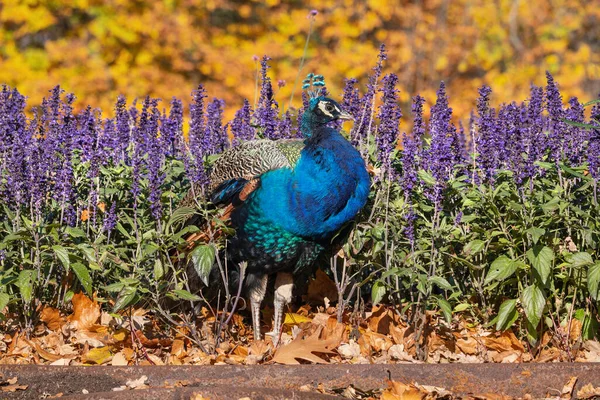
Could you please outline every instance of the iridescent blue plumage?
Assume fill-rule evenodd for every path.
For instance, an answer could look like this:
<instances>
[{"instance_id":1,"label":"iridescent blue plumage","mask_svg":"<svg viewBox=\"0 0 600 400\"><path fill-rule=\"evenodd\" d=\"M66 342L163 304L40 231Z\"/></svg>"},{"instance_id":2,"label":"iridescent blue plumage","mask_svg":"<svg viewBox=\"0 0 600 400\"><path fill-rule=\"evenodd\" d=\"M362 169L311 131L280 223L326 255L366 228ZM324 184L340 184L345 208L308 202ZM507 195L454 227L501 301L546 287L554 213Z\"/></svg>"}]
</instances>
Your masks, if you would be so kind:
<instances>
[{"instance_id":1,"label":"iridescent blue plumage","mask_svg":"<svg viewBox=\"0 0 600 400\"><path fill-rule=\"evenodd\" d=\"M267 276L277 273L275 304L276 308L274 331L278 334L283 305L291 295L292 275L312 265L319 255L329 246L334 235L361 210L367 200L370 182L363 160L358 151L337 131L327 126L329 122L342 118L350 118L336 102L327 98L319 97L311 100L309 107L303 115L302 129L305 139L298 159L283 167L271 168L272 162L263 167L259 175L244 174L235 180L230 177L218 186L212 196L213 200L236 204L231 213L231 223L237 232L228 245L228 256L233 264L247 262L245 286L251 298L256 337L260 337L258 322L258 307L264 295ZM226 157L221 165L234 165Z\"/></svg>"}]
</instances>

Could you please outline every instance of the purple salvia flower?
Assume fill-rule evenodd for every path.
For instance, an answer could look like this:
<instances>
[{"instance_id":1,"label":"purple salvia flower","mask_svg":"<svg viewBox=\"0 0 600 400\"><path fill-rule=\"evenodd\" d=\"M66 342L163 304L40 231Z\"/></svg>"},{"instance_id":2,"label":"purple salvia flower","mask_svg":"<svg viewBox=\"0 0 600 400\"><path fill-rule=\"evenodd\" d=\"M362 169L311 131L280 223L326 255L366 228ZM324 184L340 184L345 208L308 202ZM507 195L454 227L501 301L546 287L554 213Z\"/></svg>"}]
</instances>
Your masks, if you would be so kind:
<instances>
[{"instance_id":1,"label":"purple salvia flower","mask_svg":"<svg viewBox=\"0 0 600 400\"><path fill-rule=\"evenodd\" d=\"M463 215L463 213L464 212L460 211L456 214L454 222L454 226L458 226L461 222Z\"/></svg>"},{"instance_id":2,"label":"purple salvia flower","mask_svg":"<svg viewBox=\"0 0 600 400\"><path fill-rule=\"evenodd\" d=\"M589 130L588 142L587 159L589 166L589 173L597 182L600 178L600 123L596 122L600 119L600 104L595 104L591 110L592 120L589 122L599 128Z\"/></svg>"},{"instance_id":3,"label":"purple salvia flower","mask_svg":"<svg viewBox=\"0 0 600 400\"><path fill-rule=\"evenodd\" d=\"M162 147L163 142L158 135L157 127L154 123L148 124L148 156L146 160L147 178L148 180L150 209L153 216L156 220L160 220L162 216L162 206L161 202L162 188L166 175L162 170L164 162L165 154ZM153 121L159 118L160 113L157 108L153 105L150 119Z\"/></svg>"},{"instance_id":4,"label":"purple salvia flower","mask_svg":"<svg viewBox=\"0 0 600 400\"><path fill-rule=\"evenodd\" d=\"M442 193L447 181L450 177L453 170L452 149L451 151L452 139L449 133L452 110L448 105L444 82L442 82L437 93L437 100L431 111L430 131L431 135L431 143L428 155L426 166L436 180L433 191L427 195L435 204L437 209L441 209Z\"/></svg>"},{"instance_id":5,"label":"purple salvia flower","mask_svg":"<svg viewBox=\"0 0 600 400\"><path fill-rule=\"evenodd\" d=\"M525 107L516 106L515 102L501 107L498 113L498 120L497 125L499 132L503 132L505 147L500 164L502 168L512 171L516 184L520 187L525 177L525 165L523 155L525 151L526 142L524 140L526 133L525 128L527 113Z\"/></svg>"},{"instance_id":6,"label":"purple salvia flower","mask_svg":"<svg viewBox=\"0 0 600 400\"><path fill-rule=\"evenodd\" d=\"M293 126L292 117L288 109L280 120L278 126L278 138L283 139L288 139L292 137L292 132Z\"/></svg>"},{"instance_id":7,"label":"purple salvia flower","mask_svg":"<svg viewBox=\"0 0 600 400\"><path fill-rule=\"evenodd\" d=\"M126 152L131 140L131 116L126 107L126 99L123 95L119 95L115 107L115 112L116 128L118 140L118 144L115 148L116 160L122 160L126 161Z\"/></svg>"},{"instance_id":8,"label":"purple salvia flower","mask_svg":"<svg viewBox=\"0 0 600 400\"><path fill-rule=\"evenodd\" d=\"M415 143L416 149L416 156L419 163L426 158L425 153L423 147L423 141L425 134L426 130L423 115L423 106L426 100L418 94L417 96L413 97L413 101L411 109L413 116L413 121L412 136Z\"/></svg>"},{"instance_id":9,"label":"purple salvia flower","mask_svg":"<svg viewBox=\"0 0 600 400\"><path fill-rule=\"evenodd\" d=\"M378 118L380 122L378 128L375 140L377 145L377 157L385 172L391 173L390 168L391 163L390 156L395 147L396 141L399 134L399 125L402 114L398 102L398 94L399 90L396 87L399 78L393 73L385 76L382 81L383 85L381 92L383 93L382 104L379 109Z\"/></svg>"},{"instance_id":10,"label":"purple salvia flower","mask_svg":"<svg viewBox=\"0 0 600 400\"><path fill-rule=\"evenodd\" d=\"M49 190L48 186L49 176L48 172L51 166L50 158L46 148L46 141L43 130L43 118L38 109L33 109L33 117L28 126L25 137L29 139L29 145L25 147L27 163L27 179L26 179L29 195L31 207L36 215L40 214L44 205L44 200Z\"/></svg>"},{"instance_id":11,"label":"purple salvia flower","mask_svg":"<svg viewBox=\"0 0 600 400\"><path fill-rule=\"evenodd\" d=\"M355 121L358 121L360 119L362 110L360 102L360 94L358 88L356 87L357 81L355 78L345 79L345 84L343 92L341 105L343 110L351 114ZM358 145L359 141L355 129L352 129L350 133L351 135L350 140L353 145ZM342 123L340 120L339 127L341 128Z\"/></svg>"},{"instance_id":12,"label":"purple salvia flower","mask_svg":"<svg viewBox=\"0 0 600 400\"><path fill-rule=\"evenodd\" d=\"M116 202L113 202L109 210L104 219L103 226L104 231L110 234L115 228L118 222L116 210Z\"/></svg>"},{"instance_id":13,"label":"purple salvia flower","mask_svg":"<svg viewBox=\"0 0 600 400\"><path fill-rule=\"evenodd\" d=\"M177 156L177 153L185 154L185 146L183 132L183 105L182 101L174 97L173 97L170 104L171 106L168 117L163 117L161 121L161 137L165 151L167 156Z\"/></svg>"},{"instance_id":14,"label":"purple salvia flower","mask_svg":"<svg viewBox=\"0 0 600 400\"><path fill-rule=\"evenodd\" d=\"M234 137L233 142L234 146L244 141L249 141L255 139L255 129L251 124L252 110L249 101L246 99L244 99L243 106L237 111L233 120L231 123L231 130Z\"/></svg>"},{"instance_id":15,"label":"purple salvia flower","mask_svg":"<svg viewBox=\"0 0 600 400\"><path fill-rule=\"evenodd\" d=\"M198 183L202 185L206 184L208 181L204 167L204 156L208 149L203 148L203 139L205 135L206 124L205 119L204 99L207 97L206 92L203 86L199 85L197 89L192 93L193 101L190 107L190 127L188 136L189 146L189 155L184 157L184 161L187 175L192 183Z\"/></svg>"},{"instance_id":16,"label":"purple salvia flower","mask_svg":"<svg viewBox=\"0 0 600 400\"><path fill-rule=\"evenodd\" d=\"M415 223L417 219L417 214L416 214L412 205L410 204L408 212L403 215L403 217L406 222L405 226L403 228L403 232L406 237L411 245L411 250L414 251L415 243L416 239L415 230Z\"/></svg>"},{"instance_id":17,"label":"purple salvia flower","mask_svg":"<svg viewBox=\"0 0 600 400\"><path fill-rule=\"evenodd\" d=\"M270 58L264 56L261 61L261 90L258 105L255 113L256 123L262 130L263 137L270 139L277 139L278 111L278 103L274 100L274 96L271 81L267 74L267 71L269 67L268 62Z\"/></svg>"},{"instance_id":18,"label":"purple salvia flower","mask_svg":"<svg viewBox=\"0 0 600 400\"><path fill-rule=\"evenodd\" d=\"M359 118L356 121L354 125L353 130L350 135L354 143L359 143L367 137L370 131L372 122L372 118L375 94L377 90L377 86L382 72L383 65L383 61L387 59L387 53L384 44L381 44L378 56L378 60L375 67L373 68L373 72L369 77L369 82L367 85L367 91L361 100L361 109Z\"/></svg>"},{"instance_id":19,"label":"purple salvia flower","mask_svg":"<svg viewBox=\"0 0 600 400\"><path fill-rule=\"evenodd\" d=\"M67 94L65 103L61 101L60 97L52 99L50 108L53 113L56 109L54 103L58 101L59 114L53 114L58 118L62 119L62 123L53 124L51 129L55 129L54 126L58 129L55 144L54 142L55 156L55 185L53 193L54 198L60 203L62 212L61 217L61 222L65 221L70 225L74 225L76 221L76 214L74 206L76 198L76 193L74 187L73 154L73 149L77 147L77 121L73 114L73 103L75 99L75 95Z\"/></svg>"},{"instance_id":20,"label":"purple salvia flower","mask_svg":"<svg viewBox=\"0 0 600 400\"><path fill-rule=\"evenodd\" d=\"M402 169L401 183L406 201L408 202L414 188L418 182L418 178L417 174L418 166L417 156L418 148L417 143L414 139L414 137L410 137L403 133L402 144L403 142L403 148L401 157Z\"/></svg>"},{"instance_id":21,"label":"purple salvia flower","mask_svg":"<svg viewBox=\"0 0 600 400\"><path fill-rule=\"evenodd\" d=\"M477 110L478 116L476 120L477 134L475 141L477 156L477 163L487 181L492 182L496 172L500 165L501 156L500 152L503 151L501 135L497 126L497 120L494 109L489 107L489 103L491 92L491 88L487 86L483 86L479 90L480 97L477 101Z\"/></svg>"},{"instance_id":22,"label":"purple salvia flower","mask_svg":"<svg viewBox=\"0 0 600 400\"><path fill-rule=\"evenodd\" d=\"M581 127L565 124L565 130L567 136L565 146L568 159L572 166L578 166L582 164L584 157L584 144L588 133ZM578 100L576 97L571 97L569 101L570 106L565 115L566 120L580 123L584 123L584 107Z\"/></svg>"},{"instance_id":23,"label":"purple salvia flower","mask_svg":"<svg viewBox=\"0 0 600 400\"><path fill-rule=\"evenodd\" d=\"M16 207L27 204L28 191L27 178L27 150L32 140L27 131L27 121L24 113L26 102L25 97L20 94L17 89L10 90L4 85L0 97L0 184L4 177L6 181L6 186L0 189L6 204Z\"/></svg>"},{"instance_id":24,"label":"purple salvia flower","mask_svg":"<svg viewBox=\"0 0 600 400\"><path fill-rule=\"evenodd\" d=\"M549 117L548 124L549 135L548 139L548 143L550 151L550 157L556 164L561 160L561 155L564 151L565 141L564 135L565 127L565 123L561 120L565 117L562 101L562 96L554 79L550 73L546 72L547 83L546 90L546 108Z\"/></svg>"},{"instance_id":25,"label":"purple salvia flower","mask_svg":"<svg viewBox=\"0 0 600 400\"><path fill-rule=\"evenodd\" d=\"M533 178L538 170L538 168L535 164L536 161L540 160L545 153L547 148L547 140L543 133L544 122L544 118L542 114L543 108L543 87L531 86L530 96L526 111L526 131L523 135L523 145L525 156L524 166L522 171L523 179ZM530 181L530 188L533 188L533 181Z\"/></svg>"},{"instance_id":26,"label":"purple salvia flower","mask_svg":"<svg viewBox=\"0 0 600 400\"><path fill-rule=\"evenodd\" d=\"M99 148L102 151L105 158L101 160L103 164L107 163L110 159L115 164L117 164L119 160L118 150L120 146L120 142L118 134L116 128L114 119L105 119L102 129L102 133L99 139Z\"/></svg>"},{"instance_id":27,"label":"purple salvia flower","mask_svg":"<svg viewBox=\"0 0 600 400\"><path fill-rule=\"evenodd\" d=\"M205 154L218 154L223 152L228 147L229 143L228 137L225 129L223 129L222 121L223 115L224 101L220 99L214 98L213 101L208 104L207 109L207 120L205 134L203 138L203 143L205 151Z\"/></svg>"}]
</instances>

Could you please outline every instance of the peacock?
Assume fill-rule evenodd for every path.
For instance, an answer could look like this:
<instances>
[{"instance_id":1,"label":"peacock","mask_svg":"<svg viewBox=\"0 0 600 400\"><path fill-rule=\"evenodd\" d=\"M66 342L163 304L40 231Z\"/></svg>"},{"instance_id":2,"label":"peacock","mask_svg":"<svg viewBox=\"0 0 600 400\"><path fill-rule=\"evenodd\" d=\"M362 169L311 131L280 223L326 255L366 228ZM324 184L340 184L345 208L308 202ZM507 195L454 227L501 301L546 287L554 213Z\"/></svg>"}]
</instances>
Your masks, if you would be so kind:
<instances>
[{"instance_id":1,"label":"peacock","mask_svg":"<svg viewBox=\"0 0 600 400\"><path fill-rule=\"evenodd\" d=\"M308 106L302 116L301 129L304 139L257 140L244 142L223 153L214 163L210 172L210 199L213 204L224 207L223 218L228 220L235 233L229 240L227 254L229 269L240 271L230 267L244 265L243 283L250 305L255 340L261 340L260 321L260 306L265 295L269 276L275 275L273 339L276 344L280 333L284 306L291 301L294 277L312 267L319 256L331 246L332 239L340 229L353 219L366 203L370 186L370 179L360 154L330 123L337 120L349 120L353 119L335 100L319 95L317 91L311 91Z\"/></svg>"}]
</instances>

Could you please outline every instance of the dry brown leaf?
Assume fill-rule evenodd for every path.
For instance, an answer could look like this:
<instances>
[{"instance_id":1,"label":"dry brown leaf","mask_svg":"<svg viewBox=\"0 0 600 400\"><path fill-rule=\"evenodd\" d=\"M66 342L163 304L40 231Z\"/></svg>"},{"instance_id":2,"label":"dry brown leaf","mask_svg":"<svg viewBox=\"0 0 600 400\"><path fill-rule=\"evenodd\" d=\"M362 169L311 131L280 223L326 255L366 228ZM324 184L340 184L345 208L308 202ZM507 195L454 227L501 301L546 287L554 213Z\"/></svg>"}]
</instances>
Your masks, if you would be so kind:
<instances>
[{"instance_id":1,"label":"dry brown leaf","mask_svg":"<svg viewBox=\"0 0 600 400\"><path fill-rule=\"evenodd\" d=\"M358 344L361 345L361 349L364 353L368 354L371 352L376 352L387 351L393 344L392 340L388 336L375 332L367 331L358 339Z\"/></svg>"},{"instance_id":2,"label":"dry brown leaf","mask_svg":"<svg viewBox=\"0 0 600 400\"><path fill-rule=\"evenodd\" d=\"M465 354L472 355L474 355L478 353L478 343L476 339L472 337L468 337L465 339L460 339L456 340L456 347Z\"/></svg>"},{"instance_id":3,"label":"dry brown leaf","mask_svg":"<svg viewBox=\"0 0 600 400\"><path fill-rule=\"evenodd\" d=\"M56 361L64 357L63 355L58 354L54 354L44 349L37 342L33 342L33 346L39 355L46 360L52 362Z\"/></svg>"},{"instance_id":4,"label":"dry brown leaf","mask_svg":"<svg viewBox=\"0 0 600 400\"><path fill-rule=\"evenodd\" d=\"M570 399L572 398L572 394L576 383L578 379L577 377L570 377L569 381L564 386L561 392L561 394L560 398L563 399Z\"/></svg>"},{"instance_id":5,"label":"dry brown leaf","mask_svg":"<svg viewBox=\"0 0 600 400\"><path fill-rule=\"evenodd\" d=\"M577 392L577 398L580 399L594 399L598 397L600 397L600 387L595 387L590 383L585 385L578 391Z\"/></svg>"},{"instance_id":6,"label":"dry brown leaf","mask_svg":"<svg viewBox=\"0 0 600 400\"><path fill-rule=\"evenodd\" d=\"M73 310L73 314L67 318L68 320L76 325L77 329L84 330L89 330L94 325L101 315L100 310L100 306L97 302L90 299L84 294L81 292L74 295L72 299Z\"/></svg>"},{"instance_id":7,"label":"dry brown leaf","mask_svg":"<svg viewBox=\"0 0 600 400\"><path fill-rule=\"evenodd\" d=\"M261 341L254 341L250 344L249 349L249 354L252 355L258 356L262 356L268 352L271 346L265 341L263 340L259 340Z\"/></svg>"},{"instance_id":8,"label":"dry brown leaf","mask_svg":"<svg viewBox=\"0 0 600 400\"><path fill-rule=\"evenodd\" d=\"M405 384L400 382L387 380L388 388L382 393L381 400L420 400L424 399L428 394L413 384Z\"/></svg>"},{"instance_id":9,"label":"dry brown leaf","mask_svg":"<svg viewBox=\"0 0 600 400\"><path fill-rule=\"evenodd\" d=\"M185 349L185 346L183 340L179 339L175 339L177 340L174 340L172 345L170 354L180 358L186 355Z\"/></svg>"},{"instance_id":10,"label":"dry brown leaf","mask_svg":"<svg viewBox=\"0 0 600 400\"><path fill-rule=\"evenodd\" d=\"M483 337L482 340L485 346L489 349L501 352L512 350L518 350L524 353L524 348L522 343L517 339L513 332L509 331L505 331L496 337L491 336Z\"/></svg>"},{"instance_id":11,"label":"dry brown leaf","mask_svg":"<svg viewBox=\"0 0 600 400\"><path fill-rule=\"evenodd\" d=\"M118 352L112 357L111 364L113 366L127 366L128 362L123 352Z\"/></svg>"},{"instance_id":12,"label":"dry brown leaf","mask_svg":"<svg viewBox=\"0 0 600 400\"><path fill-rule=\"evenodd\" d=\"M337 290L335 284L329 277L326 273L325 274L321 269L317 270L315 278L310 280L308 287L306 300L309 302L316 303L324 303L324 298L335 299L338 297Z\"/></svg>"},{"instance_id":13,"label":"dry brown leaf","mask_svg":"<svg viewBox=\"0 0 600 400\"><path fill-rule=\"evenodd\" d=\"M0 388L2 392L15 392L18 390L26 390L28 387L28 385L24 385L12 384L11 385L1 386Z\"/></svg>"},{"instance_id":14,"label":"dry brown leaf","mask_svg":"<svg viewBox=\"0 0 600 400\"><path fill-rule=\"evenodd\" d=\"M368 319L367 323L370 330L374 332L386 335L390 333L390 325L393 325L393 318L392 311L385 306L381 305L375 305L371 315Z\"/></svg>"},{"instance_id":15,"label":"dry brown leaf","mask_svg":"<svg viewBox=\"0 0 600 400\"><path fill-rule=\"evenodd\" d=\"M55 331L59 331L65 323L65 319L60 314L59 310L51 307L44 307L40 314L40 318L46 325L50 330Z\"/></svg>"},{"instance_id":16,"label":"dry brown leaf","mask_svg":"<svg viewBox=\"0 0 600 400\"><path fill-rule=\"evenodd\" d=\"M319 338L321 329L319 329L316 333L306 339L302 339L299 337L288 344L281 347L277 350L273 358L273 361L281 364L291 365L300 364L298 359L321 364L325 364L329 363L314 353L329 354L336 354L332 350L337 341L335 339L325 340Z\"/></svg>"}]
</instances>

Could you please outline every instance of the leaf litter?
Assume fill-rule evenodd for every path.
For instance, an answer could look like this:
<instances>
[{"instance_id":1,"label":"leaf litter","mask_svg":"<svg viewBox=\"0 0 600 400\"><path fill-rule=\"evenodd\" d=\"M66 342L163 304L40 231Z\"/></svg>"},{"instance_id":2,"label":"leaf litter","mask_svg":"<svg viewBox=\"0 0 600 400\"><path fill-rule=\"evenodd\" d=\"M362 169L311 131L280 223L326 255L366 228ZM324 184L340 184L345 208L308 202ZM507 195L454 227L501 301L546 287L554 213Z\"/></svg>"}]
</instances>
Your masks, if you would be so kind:
<instances>
[{"instance_id":1,"label":"leaf litter","mask_svg":"<svg viewBox=\"0 0 600 400\"><path fill-rule=\"evenodd\" d=\"M207 355L183 327L165 327L153 313L141 308L110 314L103 311L98 301L80 292L72 297L70 314L48 306L40 307L38 325L29 334L9 325L10 318L5 321L0 333L0 364L95 365L203 365L310 364L429 363L484 363L555 362L568 360L570 356L577 362L600 362L600 343L581 338L581 325L574 325L568 335L572 345L569 349L558 348L548 332L542 339L537 349L532 349L511 330L496 331L466 318L455 317L451 325L431 312L427 315L428 325L420 345L427 349L427 360L418 360L414 330L392 308L379 305L357 317L349 312L344 315L343 322L337 322L335 307L312 307L306 304L285 315L283 333L279 346L273 346L272 339L253 341L250 319L236 314L232 319L232 330L237 334L226 336L213 353ZM461 398L442 388L413 383L388 380L378 391L365 391L352 386L329 390L321 388L322 392L357 399L454 399ZM564 384L558 398L600 399L600 387L586 385L575 393L576 376ZM19 384L16 379L0 377L0 392L25 391L28 386ZM147 377L143 376L113 390L132 390L148 388ZM201 322L214 323L216 319L206 310L201 310ZM476 399L497 399L498 395L483 394L470 397Z\"/></svg>"}]
</instances>

